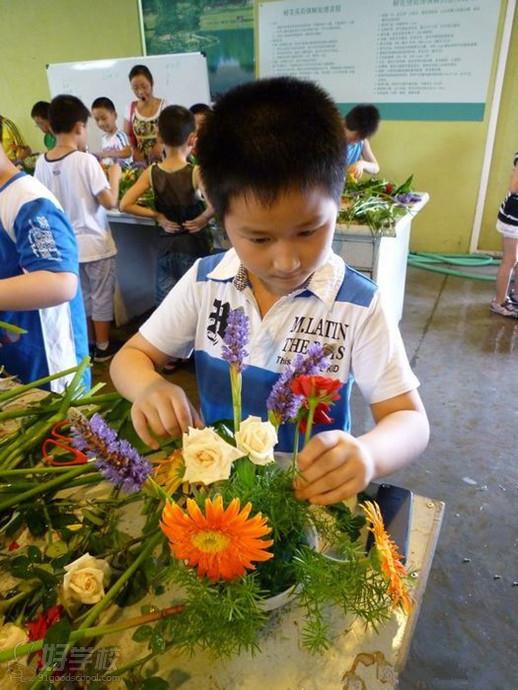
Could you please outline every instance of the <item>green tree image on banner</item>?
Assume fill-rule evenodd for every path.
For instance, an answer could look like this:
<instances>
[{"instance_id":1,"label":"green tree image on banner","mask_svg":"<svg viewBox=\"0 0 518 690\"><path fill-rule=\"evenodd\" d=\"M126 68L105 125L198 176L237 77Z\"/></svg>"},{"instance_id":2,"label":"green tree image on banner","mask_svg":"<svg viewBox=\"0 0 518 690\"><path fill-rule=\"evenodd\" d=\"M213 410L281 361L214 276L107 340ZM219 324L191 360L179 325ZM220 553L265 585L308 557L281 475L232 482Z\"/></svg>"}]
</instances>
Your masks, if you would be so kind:
<instances>
[{"instance_id":1,"label":"green tree image on banner","mask_svg":"<svg viewBox=\"0 0 518 690\"><path fill-rule=\"evenodd\" d=\"M212 99L237 84L253 80L255 76L254 41L254 0L215 1L211 0L141 0L144 23L144 30L147 55L189 52L203 52L207 58Z\"/></svg>"}]
</instances>

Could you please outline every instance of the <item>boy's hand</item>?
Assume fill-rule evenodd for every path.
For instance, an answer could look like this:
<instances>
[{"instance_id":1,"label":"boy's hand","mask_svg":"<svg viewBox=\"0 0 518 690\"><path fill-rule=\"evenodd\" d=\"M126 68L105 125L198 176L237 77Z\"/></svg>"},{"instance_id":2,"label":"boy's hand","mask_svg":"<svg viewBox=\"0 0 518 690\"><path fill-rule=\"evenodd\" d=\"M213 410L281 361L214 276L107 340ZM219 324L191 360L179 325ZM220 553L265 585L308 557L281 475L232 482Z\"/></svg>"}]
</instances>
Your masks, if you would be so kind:
<instances>
[{"instance_id":1,"label":"boy's hand","mask_svg":"<svg viewBox=\"0 0 518 690\"><path fill-rule=\"evenodd\" d=\"M347 169L347 174L352 176L357 180L361 178L365 169L364 161L360 160L350 165Z\"/></svg>"},{"instance_id":2,"label":"boy's hand","mask_svg":"<svg viewBox=\"0 0 518 690\"><path fill-rule=\"evenodd\" d=\"M113 163L108 169L108 178L111 184L119 183L122 175L122 170L121 166L117 163Z\"/></svg>"},{"instance_id":3,"label":"boy's hand","mask_svg":"<svg viewBox=\"0 0 518 690\"><path fill-rule=\"evenodd\" d=\"M188 399L182 388L163 379L159 379L147 386L138 396L132 405L131 416L135 430L141 439L152 448L159 449L159 444L154 436L159 437L178 437L190 427L203 428L203 423L200 416Z\"/></svg>"},{"instance_id":4,"label":"boy's hand","mask_svg":"<svg viewBox=\"0 0 518 690\"><path fill-rule=\"evenodd\" d=\"M182 229L180 225L174 222L167 219L165 215L161 213L157 213L155 219L158 224L161 228L167 232L172 234L176 233Z\"/></svg>"},{"instance_id":5,"label":"boy's hand","mask_svg":"<svg viewBox=\"0 0 518 690\"><path fill-rule=\"evenodd\" d=\"M197 217L191 220L184 221L183 225L190 233L194 233L199 232L202 228L206 226L207 222L203 213Z\"/></svg>"},{"instance_id":6,"label":"boy's hand","mask_svg":"<svg viewBox=\"0 0 518 690\"><path fill-rule=\"evenodd\" d=\"M301 500L305 499L315 504L326 505L336 503L352 496L365 489L374 476L374 461L363 443L344 431L334 430L320 433L313 437L298 457L300 473L295 482L295 494Z\"/></svg>"}]
</instances>

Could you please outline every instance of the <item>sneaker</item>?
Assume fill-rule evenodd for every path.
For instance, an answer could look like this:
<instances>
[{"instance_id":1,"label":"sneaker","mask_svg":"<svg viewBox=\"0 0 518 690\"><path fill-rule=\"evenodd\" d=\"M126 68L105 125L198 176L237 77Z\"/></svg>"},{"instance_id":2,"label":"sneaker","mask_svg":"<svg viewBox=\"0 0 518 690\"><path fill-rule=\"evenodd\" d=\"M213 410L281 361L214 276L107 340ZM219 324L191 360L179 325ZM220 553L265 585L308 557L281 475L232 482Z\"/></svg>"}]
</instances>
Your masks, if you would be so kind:
<instances>
[{"instance_id":1,"label":"sneaker","mask_svg":"<svg viewBox=\"0 0 518 690\"><path fill-rule=\"evenodd\" d=\"M514 308L518 308L518 294L514 292L510 293L509 293L506 299L506 303L510 303Z\"/></svg>"},{"instance_id":2,"label":"sneaker","mask_svg":"<svg viewBox=\"0 0 518 690\"><path fill-rule=\"evenodd\" d=\"M102 350L95 346L93 357L93 362L104 362L110 360L116 353L120 348L120 344L112 342L111 341L106 349Z\"/></svg>"},{"instance_id":3,"label":"sneaker","mask_svg":"<svg viewBox=\"0 0 518 690\"><path fill-rule=\"evenodd\" d=\"M502 304L500 304L493 300L490 305L490 310L493 312L505 317L511 318L518 319L518 310L514 309L507 301Z\"/></svg>"}]
</instances>

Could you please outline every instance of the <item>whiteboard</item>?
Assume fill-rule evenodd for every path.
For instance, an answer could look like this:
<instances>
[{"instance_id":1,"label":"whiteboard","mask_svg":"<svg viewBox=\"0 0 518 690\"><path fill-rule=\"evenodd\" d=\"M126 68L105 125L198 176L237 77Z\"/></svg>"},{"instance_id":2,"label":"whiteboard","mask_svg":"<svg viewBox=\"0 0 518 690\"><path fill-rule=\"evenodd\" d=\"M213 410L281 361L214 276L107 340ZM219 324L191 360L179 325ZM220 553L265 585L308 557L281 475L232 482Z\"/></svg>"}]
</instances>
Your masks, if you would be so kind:
<instances>
[{"instance_id":1,"label":"whiteboard","mask_svg":"<svg viewBox=\"0 0 518 690\"><path fill-rule=\"evenodd\" d=\"M51 95L68 94L76 96L82 100L89 110L95 97L108 96L114 103L117 111L119 128L123 129L123 121L128 105L135 97L130 87L128 76L130 70L134 65L143 64L150 68L154 81L154 96L166 99L169 105L181 105L188 107L199 102L210 103L209 81L206 57L201 53L181 53L153 56L146 56L51 64L47 66L47 76ZM88 147L94 152L99 150L102 132L98 129L92 117L88 125Z\"/></svg>"}]
</instances>

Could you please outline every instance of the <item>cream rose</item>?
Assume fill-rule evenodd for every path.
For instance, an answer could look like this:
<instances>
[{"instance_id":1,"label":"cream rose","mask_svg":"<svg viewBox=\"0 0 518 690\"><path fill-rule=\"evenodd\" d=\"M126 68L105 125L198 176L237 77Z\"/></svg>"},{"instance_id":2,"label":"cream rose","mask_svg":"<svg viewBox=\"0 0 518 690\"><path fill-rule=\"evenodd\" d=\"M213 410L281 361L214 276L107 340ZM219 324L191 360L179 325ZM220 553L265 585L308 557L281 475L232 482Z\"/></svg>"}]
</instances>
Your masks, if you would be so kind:
<instances>
[{"instance_id":1,"label":"cream rose","mask_svg":"<svg viewBox=\"0 0 518 690\"><path fill-rule=\"evenodd\" d=\"M88 553L87 553L65 567L66 572L63 582L63 591L64 599L67 604L74 603L94 604L100 601L105 594L104 587L105 582L110 573L110 568L108 562L102 559L97 559Z\"/></svg>"},{"instance_id":2,"label":"cream rose","mask_svg":"<svg viewBox=\"0 0 518 690\"><path fill-rule=\"evenodd\" d=\"M0 651L4 651L25 643L28 642L28 637L26 631L13 623L9 622L0 626Z\"/></svg>"},{"instance_id":3,"label":"cream rose","mask_svg":"<svg viewBox=\"0 0 518 690\"><path fill-rule=\"evenodd\" d=\"M278 441L277 434L274 426L269 421L263 422L260 417L250 416L240 424L240 429L235 435L237 447L245 454L249 457L252 462L257 465L263 465L274 462L273 450Z\"/></svg>"},{"instance_id":4,"label":"cream rose","mask_svg":"<svg viewBox=\"0 0 518 690\"><path fill-rule=\"evenodd\" d=\"M183 444L182 453L185 465L185 472L183 480L189 482L201 482L207 485L219 480L228 479L233 462L245 454L224 441L211 427L201 429L189 428L188 433L183 433Z\"/></svg>"}]
</instances>

